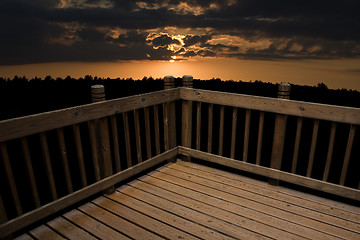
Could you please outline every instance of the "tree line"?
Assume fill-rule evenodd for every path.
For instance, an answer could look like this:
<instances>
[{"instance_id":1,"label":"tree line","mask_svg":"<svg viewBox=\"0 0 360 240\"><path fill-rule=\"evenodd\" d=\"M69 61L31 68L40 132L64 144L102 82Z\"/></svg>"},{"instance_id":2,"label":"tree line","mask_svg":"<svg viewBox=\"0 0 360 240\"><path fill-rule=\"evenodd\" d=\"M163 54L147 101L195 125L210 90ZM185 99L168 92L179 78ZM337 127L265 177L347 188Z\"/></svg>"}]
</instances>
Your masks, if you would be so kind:
<instances>
[{"instance_id":1,"label":"tree line","mask_svg":"<svg viewBox=\"0 0 360 240\"><path fill-rule=\"evenodd\" d=\"M119 78L113 79L107 78L93 77L87 74L85 77L76 79L69 76L65 78L53 78L49 75L43 79L36 77L31 79L16 76L11 79L0 78L0 120L23 116L38 113L85 104L91 103L91 86L97 84L101 84L105 86L106 98L111 99L149 92L155 91L163 89L163 80L159 78L145 77L139 80ZM291 99L305 101L353 107L360 107L360 92L352 90L341 89L335 90L329 89L325 84L321 83L316 86L309 86L291 85ZM236 93L270 97L277 97L277 92L278 84L269 83L260 81L249 82L239 81L222 81L219 77L206 80L194 79L194 88ZM181 86L181 78L175 78L175 86Z\"/></svg>"}]
</instances>

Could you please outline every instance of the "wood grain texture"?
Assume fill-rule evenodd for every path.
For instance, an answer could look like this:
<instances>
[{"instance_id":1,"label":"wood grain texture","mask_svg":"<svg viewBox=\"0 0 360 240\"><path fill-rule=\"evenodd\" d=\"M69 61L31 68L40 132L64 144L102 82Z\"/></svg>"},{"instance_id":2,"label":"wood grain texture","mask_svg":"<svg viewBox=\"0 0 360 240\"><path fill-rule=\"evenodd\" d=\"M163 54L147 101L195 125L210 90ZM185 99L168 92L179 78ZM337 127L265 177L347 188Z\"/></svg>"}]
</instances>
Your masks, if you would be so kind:
<instances>
[{"instance_id":1,"label":"wood grain texture","mask_svg":"<svg viewBox=\"0 0 360 240\"><path fill-rule=\"evenodd\" d=\"M319 120L315 119L314 121L312 137L310 151L309 155L309 159L307 171L306 175L307 177L311 177L312 170L315 156L315 152L317 143L318 134L319 124Z\"/></svg>"},{"instance_id":2,"label":"wood grain texture","mask_svg":"<svg viewBox=\"0 0 360 240\"><path fill-rule=\"evenodd\" d=\"M99 181L101 177L100 176L100 165L99 161L100 155L100 150L98 146L99 142L98 144L97 134L98 136L96 125L100 124L99 123L99 120L92 120L88 122L89 133L91 148L93 162L95 179L97 181Z\"/></svg>"},{"instance_id":3,"label":"wood grain texture","mask_svg":"<svg viewBox=\"0 0 360 240\"><path fill-rule=\"evenodd\" d=\"M260 112L259 119L258 135L257 142L256 162L257 165L260 165L262 152L262 145L263 137L264 119L264 112Z\"/></svg>"},{"instance_id":4,"label":"wood grain texture","mask_svg":"<svg viewBox=\"0 0 360 240\"><path fill-rule=\"evenodd\" d=\"M160 135L159 118L159 114L158 105L154 105L153 107L154 115L154 122L155 140L155 147L156 155L159 155L160 153Z\"/></svg>"},{"instance_id":5,"label":"wood grain texture","mask_svg":"<svg viewBox=\"0 0 360 240\"><path fill-rule=\"evenodd\" d=\"M250 109L246 109L245 125L244 140L243 152L243 156L242 160L245 162L247 162L248 158L249 139L250 135L250 125L251 111Z\"/></svg>"},{"instance_id":6,"label":"wood grain texture","mask_svg":"<svg viewBox=\"0 0 360 240\"><path fill-rule=\"evenodd\" d=\"M187 100L204 102L222 105L263 111L310 118L354 124L360 124L360 109L358 108L347 107L313 103L282 99L278 99L263 97L238 94L219 92L205 90L181 88L180 93L180 98Z\"/></svg>"},{"instance_id":7,"label":"wood grain texture","mask_svg":"<svg viewBox=\"0 0 360 240\"><path fill-rule=\"evenodd\" d=\"M200 150L201 142L201 103L199 102L197 102L196 107L196 149L199 150Z\"/></svg>"},{"instance_id":8,"label":"wood grain texture","mask_svg":"<svg viewBox=\"0 0 360 240\"><path fill-rule=\"evenodd\" d=\"M237 114L238 110L235 106L235 108L233 108L232 119L232 124L231 143L230 158L234 159L235 157L236 140L237 126Z\"/></svg>"},{"instance_id":9,"label":"wood grain texture","mask_svg":"<svg viewBox=\"0 0 360 240\"><path fill-rule=\"evenodd\" d=\"M105 117L124 112L155 105L179 99L180 89L170 89L172 90L167 90L155 92L127 97L95 103L59 110L22 117L8 120L0 121L0 142L33 134L62 127Z\"/></svg>"},{"instance_id":10,"label":"wood grain texture","mask_svg":"<svg viewBox=\"0 0 360 240\"><path fill-rule=\"evenodd\" d=\"M118 133L117 120L116 115L112 115L114 116L111 116L111 130L113 142L114 154L115 167L116 171L117 172L121 171L121 167L120 150L119 141L118 137Z\"/></svg>"},{"instance_id":11,"label":"wood grain texture","mask_svg":"<svg viewBox=\"0 0 360 240\"><path fill-rule=\"evenodd\" d=\"M75 141L77 156L78 164L80 172L80 177L82 185L82 187L88 186L87 185L87 181L85 167L83 152L82 142L81 137L80 131L80 127L77 123L73 126Z\"/></svg>"},{"instance_id":12,"label":"wood grain texture","mask_svg":"<svg viewBox=\"0 0 360 240\"><path fill-rule=\"evenodd\" d=\"M333 151L335 139L336 130L337 124L334 122L333 122L331 127L331 131L330 135L328 151L327 156L326 162L323 175L323 181L327 181L331 164L331 162L333 155Z\"/></svg>"},{"instance_id":13,"label":"wood grain texture","mask_svg":"<svg viewBox=\"0 0 360 240\"><path fill-rule=\"evenodd\" d=\"M208 137L207 150L210 154L212 151L212 144L213 128L213 104L209 104L208 107Z\"/></svg>"},{"instance_id":14,"label":"wood grain texture","mask_svg":"<svg viewBox=\"0 0 360 240\"><path fill-rule=\"evenodd\" d=\"M59 197L57 197L57 192L55 183L53 171L51 161L50 156L47 139L46 134L47 133L40 133L40 138L44 161L46 171L46 175L47 177L51 195L52 199L55 200Z\"/></svg>"},{"instance_id":15,"label":"wood grain texture","mask_svg":"<svg viewBox=\"0 0 360 240\"><path fill-rule=\"evenodd\" d=\"M352 199L359 201L360 199L360 190L334 184L294 174L260 166L239 161L224 157L187 148L183 147L179 147L179 154L186 154L192 157L226 166L229 167L249 172L256 174L274 179L279 179L279 180L321 191L329 193L347 198Z\"/></svg>"},{"instance_id":16,"label":"wood grain texture","mask_svg":"<svg viewBox=\"0 0 360 240\"><path fill-rule=\"evenodd\" d=\"M147 159L150 159L152 157L151 140L150 120L150 112L149 107L147 107L144 109L145 127L146 143L147 155Z\"/></svg>"},{"instance_id":17,"label":"wood grain texture","mask_svg":"<svg viewBox=\"0 0 360 240\"><path fill-rule=\"evenodd\" d=\"M130 137L129 122L128 112L124 112L123 115L123 124L125 139L126 155L127 163L127 167L131 167L132 165L131 147Z\"/></svg>"},{"instance_id":18,"label":"wood grain texture","mask_svg":"<svg viewBox=\"0 0 360 240\"><path fill-rule=\"evenodd\" d=\"M140 129L139 114L139 110L135 110L133 111L134 117L135 132L136 146L137 158L137 162L140 163L142 162L142 149L141 145L142 141L141 140Z\"/></svg>"},{"instance_id":19,"label":"wood grain texture","mask_svg":"<svg viewBox=\"0 0 360 240\"><path fill-rule=\"evenodd\" d=\"M219 138L218 151L218 155L222 156L223 155L223 151L224 135L224 114L225 108L224 106L220 106L219 121Z\"/></svg>"},{"instance_id":20,"label":"wood grain texture","mask_svg":"<svg viewBox=\"0 0 360 240\"><path fill-rule=\"evenodd\" d=\"M0 238L7 236L35 222L45 218L78 202L95 194L131 177L136 175L150 168L178 155L178 147L170 150L134 166L108 177L68 195L54 201L48 204L42 206L28 213L22 215L14 219L9 220L6 223L0 224Z\"/></svg>"},{"instance_id":21,"label":"wood grain texture","mask_svg":"<svg viewBox=\"0 0 360 240\"><path fill-rule=\"evenodd\" d=\"M348 167L350 159L351 152L353 144L356 128L356 126L351 124L350 129L347 144L344 160L342 170L340 179L339 183L340 185L344 185L345 183Z\"/></svg>"},{"instance_id":22,"label":"wood grain texture","mask_svg":"<svg viewBox=\"0 0 360 240\"><path fill-rule=\"evenodd\" d=\"M302 117L298 117L297 124L297 128L296 132L295 143L293 155L292 165L291 172L294 173L296 172L297 165L299 152L301 136L302 128L303 119Z\"/></svg>"}]
</instances>

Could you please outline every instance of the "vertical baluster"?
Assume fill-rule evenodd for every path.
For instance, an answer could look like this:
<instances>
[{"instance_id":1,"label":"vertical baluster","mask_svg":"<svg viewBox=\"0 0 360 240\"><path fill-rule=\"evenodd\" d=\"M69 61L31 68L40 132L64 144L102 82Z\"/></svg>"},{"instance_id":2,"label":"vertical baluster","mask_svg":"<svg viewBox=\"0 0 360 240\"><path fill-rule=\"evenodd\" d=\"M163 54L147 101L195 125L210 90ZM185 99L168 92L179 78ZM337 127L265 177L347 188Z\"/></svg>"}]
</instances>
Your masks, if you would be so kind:
<instances>
[{"instance_id":1,"label":"vertical baluster","mask_svg":"<svg viewBox=\"0 0 360 240\"><path fill-rule=\"evenodd\" d=\"M159 118L158 105L155 105L153 110L154 112L154 122L155 138L155 145L156 155L159 155L160 153L160 139L159 122Z\"/></svg>"},{"instance_id":2,"label":"vertical baluster","mask_svg":"<svg viewBox=\"0 0 360 240\"><path fill-rule=\"evenodd\" d=\"M163 109L163 113L164 133L164 145L165 151L169 150L169 124L168 107L168 103L163 103L162 105Z\"/></svg>"},{"instance_id":3,"label":"vertical baluster","mask_svg":"<svg viewBox=\"0 0 360 240\"><path fill-rule=\"evenodd\" d=\"M29 180L29 182L34 203L37 208L40 207L40 199L38 193L35 177L31 161L30 153L28 145L28 142L26 137L22 137L24 138L21 138L21 143L25 164L26 169Z\"/></svg>"},{"instance_id":4,"label":"vertical baluster","mask_svg":"<svg viewBox=\"0 0 360 240\"><path fill-rule=\"evenodd\" d=\"M97 181L101 180L100 179L100 175L99 156L99 145L97 141L97 136L95 125L95 120L92 120L88 122L88 124L90 139L92 153L94 169L95 179Z\"/></svg>"},{"instance_id":5,"label":"vertical baluster","mask_svg":"<svg viewBox=\"0 0 360 240\"><path fill-rule=\"evenodd\" d=\"M292 167L291 172L294 173L296 172L298 158L299 152L300 143L301 137L302 127L303 119L302 117L298 117L297 124L297 129L296 133L294 149L293 156Z\"/></svg>"},{"instance_id":6,"label":"vertical baluster","mask_svg":"<svg viewBox=\"0 0 360 240\"><path fill-rule=\"evenodd\" d=\"M142 157L141 140L140 131L139 114L139 110L134 110L133 112L134 116L135 128L136 146L137 152L137 159L138 163L141 163L142 161Z\"/></svg>"},{"instance_id":7,"label":"vertical baluster","mask_svg":"<svg viewBox=\"0 0 360 240\"><path fill-rule=\"evenodd\" d=\"M46 171L47 176L49 184L51 195L53 200L55 200L57 199L57 195L54 177L52 169L50 156L48 146L46 135L45 133L40 133L40 137L41 143L44 159Z\"/></svg>"},{"instance_id":8,"label":"vertical baluster","mask_svg":"<svg viewBox=\"0 0 360 240\"><path fill-rule=\"evenodd\" d=\"M201 142L201 102L197 102L197 117L196 134L196 150L200 150Z\"/></svg>"},{"instance_id":9,"label":"vertical baluster","mask_svg":"<svg viewBox=\"0 0 360 240\"><path fill-rule=\"evenodd\" d=\"M110 140L109 128L108 124L108 120L106 117L99 119L99 127L100 139L99 137L101 156L101 163L100 167L101 170L100 174L101 178L104 178L109 176L113 174L112 161L111 151ZM112 186L105 191L106 193L110 193L115 191L115 188Z\"/></svg>"},{"instance_id":10,"label":"vertical baluster","mask_svg":"<svg viewBox=\"0 0 360 240\"><path fill-rule=\"evenodd\" d=\"M332 122L332 124L330 136L329 145L328 150L326 163L323 176L323 181L327 181L329 172L330 169L333 152L334 142L335 142L336 126L337 126L336 122Z\"/></svg>"},{"instance_id":11,"label":"vertical baluster","mask_svg":"<svg viewBox=\"0 0 360 240\"><path fill-rule=\"evenodd\" d=\"M150 122L149 109L147 106L144 110L145 121L145 125L146 143L147 155L147 159L150 159L152 157L151 146L151 139Z\"/></svg>"},{"instance_id":12,"label":"vertical baluster","mask_svg":"<svg viewBox=\"0 0 360 240\"><path fill-rule=\"evenodd\" d=\"M6 145L4 142L0 142L0 149L2 158L7 181L8 181L10 192L12 198L14 202L16 212L18 216L22 214L22 209L18 193L14 178L13 173L11 166L9 157Z\"/></svg>"},{"instance_id":13,"label":"vertical baluster","mask_svg":"<svg viewBox=\"0 0 360 240\"><path fill-rule=\"evenodd\" d=\"M256 162L256 165L260 165L261 158L262 144L263 135L264 119L264 112L260 112L259 121L258 135L257 144Z\"/></svg>"},{"instance_id":14,"label":"vertical baluster","mask_svg":"<svg viewBox=\"0 0 360 240\"><path fill-rule=\"evenodd\" d=\"M223 154L223 146L224 130L224 110L225 108L222 104L220 107L220 114L219 131L219 140L218 151L218 155L222 156Z\"/></svg>"},{"instance_id":15,"label":"vertical baluster","mask_svg":"<svg viewBox=\"0 0 360 240\"><path fill-rule=\"evenodd\" d=\"M175 106L175 102L173 101L171 102L165 103L166 110L165 114L166 114L167 125L167 129L164 129L167 131L168 141L167 148L172 149L176 147L176 119ZM174 88L175 86L175 78L172 76L165 76L164 79L164 88L165 90Z\"/></svg>"},{"instance_id":16,"label":"vertical baluster","mask_svg":"<svg viewBox=\"0 0 360 240\"><path fill-rule=\"evenodd\" d=\"M119 142L118 135L117 120L116 115L112 115L114 116L111 116L111 124L112 134L114 149L114 153L116 172L122 171L121 170L121 162L120 155Z\"/></svg>"},{"instance_id":17,"label":"vertical baluster","mask_svg":"<svg viewBox=\"0 0 360 240\"><path fill-rule=\"evenodd\" d=\"M238 110L235 106L233 109L232 118L232 128L231 143L230 158L234 159L235 157L235 150L236 144L235 146L236 141L237 123L237 114Z\"/></svg>"},{"instance_id":18,"label":"vertical baluster","mask_svg":"<svg viewBox=\"0 0 360 240\"><path fill-rule=\"evenodd\" d=\"M213 104L209 104L208 109L208 150L207 150L210 154L212 151L212 139L213 123Z\"/></svg>"},{"instance_id":19,"label":"vertical baluster","mask_svg":"<svg viewBox=\"0 0 360 240\"><path fill-rule=\"evenodd\" d=\"M192 105L190 101L184 100L183 99L182 106L182 144L184 147L191 148L191 134L192 128L191 123L192 118L191 109ZM189 160L191 159L187 157L184 159Z\"/></svg>"},{"instance_id":20,"label":"vertical baluster","mask_svg":"<svg viewBox=\"0 0 360 240\"><path fill-rule=\"evenodd\" d=\"M312 138L311 147L310 149L309 160L307 171L306 177L311 177L312 170L313 166L315 153L317 140L319 124L319 120L315 119L314 122Z\"/></svg>"},{"instance_id":21,"label":"vertical baluster","mask_svg":"<svg viewBox=\"0 0 360 240\"><path fill-rule=\"evenodd\" d=\"M126 154L127 158L127 167L132 167L131 152L130 136L129 127L128 112L124 112L123 115L123 121L125 137Z\"/></svg>"},{"instance_id":22,"label":"vertical baluster","mask_svg":"<svg viewBox=\"0 0 360 240\"><path fill-rule=\"evenodd\" d=\"M83 187L87 186L87 182L85 168L84 159L83 154L81 137L80 132L80 128L78 124L73 125L73 126L75 141L76 148L78 160L78 164L80 172L80 175L82 186Z\"/></svg>"},{"instance_id":23,"label":"vertical baluster","mask_svg":"<svg viewBox=\"0 0 360 240\"><path fill-rule=\"evenodd\" d=\"M245 129L244 138L243 158L243 161L246 162L247 162L248 154L249 136L250 134L250 125L251 111L250 109L246 109Z\"/></svg>"},{"instance_id":24,"label":"vertical baluster","mask_svg":"<svg viewBox=\"0 0 360 240\"><path fill-rule=\"evenodd\" d=\"M65 142L64 133L62 128L58 129L57 128L57 133L59 144L60 154L64 171L65 181L68 193L72 193L73 191L72 182L69 167L67 155L67 152Z\"/></svg>"},{"instance_id":25,"label":"vertical baluster","mask_svg":"<svg viewBox=\"0 0 360 240\"><path fill-rule=\"evenodd\" d=\"M351 154L352 147L354 139L356 129L356 125L351 125L348 138L346 150L343 165L340 180L339 184L342 185L346 184L345 183L348 167Z\"/></svg>"}]
</instances>

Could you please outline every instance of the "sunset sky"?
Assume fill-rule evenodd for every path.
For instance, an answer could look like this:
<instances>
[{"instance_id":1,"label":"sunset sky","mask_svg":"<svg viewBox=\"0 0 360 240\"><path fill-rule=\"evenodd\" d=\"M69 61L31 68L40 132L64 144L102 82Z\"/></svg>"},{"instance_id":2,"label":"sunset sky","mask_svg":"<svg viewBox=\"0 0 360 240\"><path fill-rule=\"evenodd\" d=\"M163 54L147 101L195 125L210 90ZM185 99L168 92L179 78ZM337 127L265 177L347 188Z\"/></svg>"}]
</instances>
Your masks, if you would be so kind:
<instances>
[{"instance_id":1,"label":"sunset sky","mask_svg":"<svg viewBox=\"0 0 360 240\"><path fill-rule=\"evenodd\" d=\"M161 77L168 75L181 76L187 73L201 79L217 78L248 81L261 80L267 82L288 82L298 84L315 85L322 82L332 88L360 89L360 0L313 0L309 1L289 0L270 1L266 0L146 0L142 1L120 0L0 0L0 77L25 76L29 78L51 76L55 78L68 76L79 77L90 75L101 77L140 79L144 76Z\"/></svg>"}]
</instances>

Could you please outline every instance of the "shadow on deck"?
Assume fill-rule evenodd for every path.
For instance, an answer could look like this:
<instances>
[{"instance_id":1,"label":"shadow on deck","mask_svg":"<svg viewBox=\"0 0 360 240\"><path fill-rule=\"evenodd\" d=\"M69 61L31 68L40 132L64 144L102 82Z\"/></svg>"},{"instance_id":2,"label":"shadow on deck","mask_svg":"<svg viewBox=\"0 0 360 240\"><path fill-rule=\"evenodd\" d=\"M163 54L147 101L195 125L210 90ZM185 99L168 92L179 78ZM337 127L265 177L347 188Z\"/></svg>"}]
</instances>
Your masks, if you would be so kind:
<instances>
[{"instance_id":1,"label":"shadow on deck","mask_svg":"<svg viewBox=\"0 0 360 240\"><path fill-rule=\"evenodd\" d=\"M263 182L220 170L197 164L179 160L175 163L169 163L135 180L116 189L114 193L99 197L38 227L19 237L18 239L165 239L360 239L360 208L326 199L278 186L273 186Z\"/></svg>"}]
</instances>

